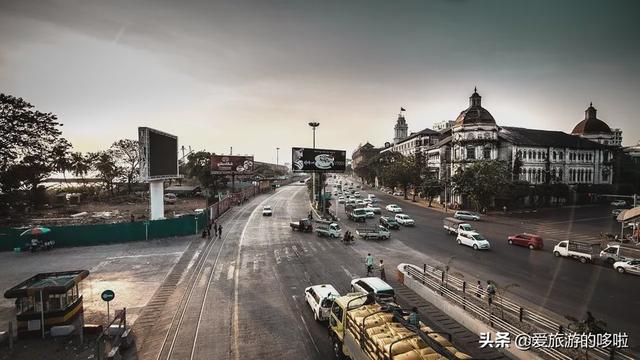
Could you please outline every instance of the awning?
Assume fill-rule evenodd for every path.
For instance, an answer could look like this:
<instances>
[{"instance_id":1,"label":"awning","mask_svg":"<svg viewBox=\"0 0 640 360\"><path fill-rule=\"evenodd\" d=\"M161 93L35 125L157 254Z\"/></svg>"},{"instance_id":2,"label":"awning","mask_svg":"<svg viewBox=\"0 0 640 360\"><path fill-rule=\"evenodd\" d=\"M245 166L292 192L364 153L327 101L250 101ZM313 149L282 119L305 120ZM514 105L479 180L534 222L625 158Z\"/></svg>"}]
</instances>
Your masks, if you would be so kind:
<instances>
[{"instance_id":1,"label":"awning","mask_svg":"<svg viewBox=\"0 0 640 360\"><path fill-rule=\"evenodd\" d=\"M623 211L616 218L618 222L626 222L634 220L640 220L640 206L634 208Z\"/></svg>"}]
</instances>

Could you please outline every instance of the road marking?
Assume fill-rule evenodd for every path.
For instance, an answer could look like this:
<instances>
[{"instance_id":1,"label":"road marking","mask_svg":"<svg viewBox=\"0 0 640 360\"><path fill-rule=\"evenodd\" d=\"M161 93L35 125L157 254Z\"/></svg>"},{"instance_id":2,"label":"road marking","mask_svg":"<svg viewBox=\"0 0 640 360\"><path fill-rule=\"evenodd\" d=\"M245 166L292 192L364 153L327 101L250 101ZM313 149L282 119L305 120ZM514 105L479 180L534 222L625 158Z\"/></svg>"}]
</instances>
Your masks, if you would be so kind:
<instances>
[{"instance_id":1,"label":"road marking","mask_svg":"<svg viewBox=\"0 0 640 360\"><path fill-rule=\"evenodd\" d=\"M281 259L280 256L279 251L278 249L274 249L274 254L276 261L277 264L280 264L281 263Z\"/></svg>"},{"instance_id":2,"label":"road marking","mask_svg":"<svg viewBox=\"0 0 640 360\"><path fill-rule=\"evenodd\" d=\"M321 251L325 251L326 250L322 244L320 242L316 242L316 245L319 247Z\"/></svg>"},{"instance_id":3,"label":"road marking","mask_svg":"<svg viewBox=\"0 0 640 360\"><path fill-rule=\"evenodd\" d=\"M233 261L229 266L227 276L227 280L229 280L233 279L234 274L235 270L235 265L234 267Z\"/></svg>"},{"instance_id":4,"label":"road marking","mask_svg":"<svg viewBox=\"0 0 640 360\"><path fill-rule=\"evenodd\" d=\"M221 263L220 262L217 266L214 276L214 281L219 281L220 278L222 273L223 264Z\"/></svg>"},{"instance_id":5,"label":"road marking","mask_svg":"<svg viewBox=\"0 0 640 360\"><path fill-rule=\"evenodd\" d=\"M306 331L317 353L319 353L319 350L310 332L305 320L304 319L302 315L300 315L300 317L304 325Z\"/></svg>"},{"instance_id":6,"label":"road marking","mask_svg":"<svg viewBox=\"0 0 640 360\"><path fill-rule=\"evenodd\" d=\"M309 243L309 247L311 248L313 252L317 252L317 249L312 245L314 244Z\"/></svg>"},{"instance_id":7,"label":"road marking","mask_svg":"<svg viewBox=\"0 0 640 360\"><path fill-rule=\"evenodd\" d=\"M356 278L358 276L356 276L351 273L343 266L341 266L341 267L346 274L346 275L352 279Z\"/></svg>"},{"instance_id":8,"label":"road marking","mask_svg":"<svg viewBox=\"0 0 640 360\"><path fill-rule=\"evenodd\" d=\"M292 257L289 251L289 248L287 247L285 247L285 255L287 259L287 261L291 261L292 259Z\"/></svg>"},{"instance_id":9,"label":"road marking","mask_svg":"<svg viewBox=\"0 0 640 360\"><path fill-rule=\"evenodd\" d=\"M255 259L257 260L254 260L253 267L253 271L256 272L258 271L259 265L260 260L259 259Z\"/></svg>"},{"instance_id":10,"label":"road marking","mask_svg":"<svg viewBox=\"0 0 640 360\"><path fill-rule=\"evenodd\" d=\"M111 260L127 258L136 258L145 257L160 256L177 255L181 255L184 253L182 252L173 252L171 253L157 253L149 254L131 255L127 255L112 257L107 257L106 260ZM196 255L198 254L193 254Z\"/></svg>"}]
</instances>

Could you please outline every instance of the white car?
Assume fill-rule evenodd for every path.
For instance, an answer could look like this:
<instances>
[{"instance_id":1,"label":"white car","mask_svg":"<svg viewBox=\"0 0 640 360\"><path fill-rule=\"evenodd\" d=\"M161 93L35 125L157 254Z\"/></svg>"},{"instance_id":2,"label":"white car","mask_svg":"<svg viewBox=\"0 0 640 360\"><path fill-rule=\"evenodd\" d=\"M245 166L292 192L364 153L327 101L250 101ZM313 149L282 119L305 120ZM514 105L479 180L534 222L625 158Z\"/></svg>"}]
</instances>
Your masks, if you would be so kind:
<instances>
[{"instance_id":1,"label":"white car","mask_svg":"<svg viewBox=\"0 0 640 360\"><path fill-rule=\"evenodd\" d=\"M400 191L397 191L392 194L395 196L403 196L404 194L404 193Z\"/></svg>"},{"instance_id":2,"label":"white car","mask_svg":"<svg viewBox=\"0 0 640 360\"><path fill-rule=\"evenodd\" d=\"M461 220L471 220L476 221L480 220L480 216L478 214L468 211L456 211L454 214L454 218Z\"/></svg>"},{"instance_id":3,"label":"white car","mask_svg":"<svg viewBox=\"0 0 640 360\"><path fill-rule=\"evenodd\" d=\"M375 217L375 213L373 211L366 208L364 208L366 216L366 218L373 218Z\"/></svg>"},{"instance_id":4,"label":"white car","mask_svg":"<svg viewBox=\"0 0 640 360\"><path fill-rule=\"evenodd\" d=\"M360 196L360 192L356 191L355 193L354 191L354 195L356 198L360 198L361 194Z\"/></svg>"},{"instance_id":5,"label":"white car","mask_svg":"<svg viewBox=\"0 0 640 360\"><path fill-rule=\"evenodd\" d=\"M395 299L395 293L392 287L380 278L376 277L366 277L364 278L356 278L351 281L351 290L354 292L359 292L365 294L373 293L377 297L388 299Z\"/></svg>"},{"instance_id":6,"label":"white car","mask_svg":"<svg viewBox=\"0 0 640 360\"><path fill-rule=\"evenodd\" d=\"M611 202L611 206L621 207L622 206L626 206L626 201L624 200L615 200Z\"/></svg>"},{"instance_id":7,"label":"white car","mask_svg":"<svg viewBox=\"0 0 640 360\"><path fill-rule=\"evenodd\" d=\"M305 299L314 314L314 319L317 321L321 321L328 320L331 307L335 298L340 296L339 292L330 284L324 284L320 285L316 285L305 288Z\"/></svg>"},{"instance_id":8,"label":"white car","mask_svg":"<svg viewBox=\"0 0 640 360\"><path fill-rule=\"evenodd\" d=\"M400 213L402 212L402 208L395 204L390 204L385 207L388 211L396 213Z\"/></svg>"},{"instance_id":9,"label":"white car","mask_svg":"<svg viewBox=\"0 0 640 360\"><path fill-rule=\"evenodd\" d=\"M633 274L640 275L640 260L628 260L624 261L620 261L616 262L613 264L613 268L617 271L622 274L625 273L629 273Z\"/></svg>"},{"instance_id":10,"label":"white car","mask_svg":"<svg viewBox=\"0 0 640 360\"><path fill-rule=\"evenodd\" d=\"M268 205L263 207L262 214L264 216L272 216L272 210L271 206Z\"/></svg>"},{"instance_id":11,"label":"white car","mask_svg":"<svg viewBox=\"0 0 640 360\"><path fill-rule=\"evenodd\" d=\"M368 205L365 208L366 211L371 211L375 214L381 214L381 208L376 206Z\"/></svg>"},{"instance_id":12,"label":"white car","mask_svg":"<svg viewBox=\"0 0 640 360\"><path fill-rule=\"evenodd\" d=\"M366 198L362 200L364 204L368 204L367 205L372 203L372 201L370 199Z\"/></svg>"},{"instance_id":13,"label":"white car","mask_svg":"<svg viewBox=\"0 0 640 360\"><path fill-rule=\"evenodd\" d=\"M339 196L338 198L338 202L339 204L343 204L345 203L345 199L344 196Z\"/></svg>"},{"instance_id":14,"label":"white car","mask_svg":"<svg viewBox=\"0 0 640 360\"><path fill-rule=\"evenodd\" d=\"M476 232L465 232L457 235L457 243L460 245L466 245L471 247L475 250L484 249L490 249L490 245L489 241L480 234Z\"/></svg>"},{"instance_id":15,"label":"white car","mask_svg":"<svg viewBox=\"0 0 640 360\"><path fill-rule=\"evenodd\" d=\"M415 225L415 221L407 215L405 214L396 214L395 216L395 220L400 224L406 226L413 226Z\"/></svg>"}]
</instances>

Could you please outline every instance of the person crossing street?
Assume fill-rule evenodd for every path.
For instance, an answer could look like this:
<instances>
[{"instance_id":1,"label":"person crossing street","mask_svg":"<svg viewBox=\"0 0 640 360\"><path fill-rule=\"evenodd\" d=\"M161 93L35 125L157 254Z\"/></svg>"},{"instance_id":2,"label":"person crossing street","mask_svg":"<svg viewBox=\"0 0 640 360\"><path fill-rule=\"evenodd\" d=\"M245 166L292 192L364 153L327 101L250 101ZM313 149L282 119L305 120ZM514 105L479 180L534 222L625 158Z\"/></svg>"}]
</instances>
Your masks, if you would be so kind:
<instances>
[{"instance_id":1,"label":"person crossing street","mask_svg":"<svg viewBox=\"0 0 640 360\"><path fill-rule=\"evenodd\" d=\"M379 264L380 276L381 279L386 281L386 278L384 264L382 259L381 259Z\"/></svg>"},{"instance_id":2,"label":"person crossing street","mask_svg":"<svg viewBox=\"0 0 640 360\"><path fill-rule=\"evenodd\" d=\"M366 258L365 261L366 268L367 272L367 276L369 276L373 275L373 270L374 260L373 256L369 253Z\"/></svg>"}]
</instances>

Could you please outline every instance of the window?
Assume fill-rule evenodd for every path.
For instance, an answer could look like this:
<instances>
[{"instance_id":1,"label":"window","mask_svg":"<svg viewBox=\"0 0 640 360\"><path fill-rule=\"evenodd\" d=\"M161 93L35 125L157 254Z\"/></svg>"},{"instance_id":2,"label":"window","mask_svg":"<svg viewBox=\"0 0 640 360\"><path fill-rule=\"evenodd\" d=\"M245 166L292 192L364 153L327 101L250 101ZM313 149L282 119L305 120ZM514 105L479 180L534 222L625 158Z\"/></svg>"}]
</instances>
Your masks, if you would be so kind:
<instances>
[{"instance_id":1,"label":"window","mask_svg":"<svg viewBox=\"0 0 640 360\"><path fill-rule=\"evenodd\" d=\"M560 160L564 160L564 153L561 151L559 154L559 158Z\"/></svg>"},{"instance_id":2,"label":"window","mask_svg":"<svg viewBox=\"0 0 640 360\"><path fill-rule=\"evenodd\" d=\"M558 174L558 178L561 182L563 179L563 170L561 169L559 169Z\"/></svg>"},{"instance_id":3,"label":"window","mask_svg":"<svg viewBox=\"0 0 640 360\"><path fill-rule=\"evenodd\" d=\"M483 150L483 158L486 159L491 159L491 148L489 147L485 147Z\"/></svg>"},{"instance_id":4,"label":"window","mask_svg":"<svg viewBox=\"0 0 640 360\"><path fill-rule=\"evenodd\" d=\"M475 152L475 147L467 147L466 152L466 158L469 159L476 159Z\"/></svg>"},{"instance_id":5,"label":"window","mask_svg":"<svg viewBox=\"0 0 640 360\"><path fill-rule=\"evenodd\" d=\"M553 151L552 155L552 159L555 161L557 157L557 155L556 151Z\"/></svg>"},{"instance_id":6,"label":"window","mask_svg":"<svg viewBox=\"0 0 640 360\"><path fill-rule=\"evenodd\" d=\"M528 154L528 159L532 159L533 157L532 158L532 153L529 149Z\"/></svg>"}]
</instances>

